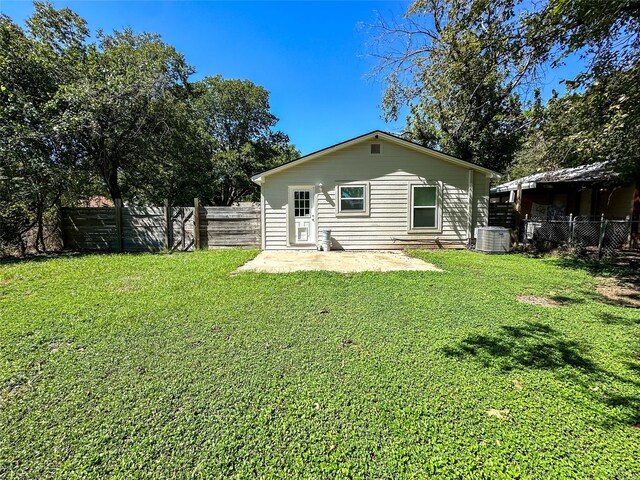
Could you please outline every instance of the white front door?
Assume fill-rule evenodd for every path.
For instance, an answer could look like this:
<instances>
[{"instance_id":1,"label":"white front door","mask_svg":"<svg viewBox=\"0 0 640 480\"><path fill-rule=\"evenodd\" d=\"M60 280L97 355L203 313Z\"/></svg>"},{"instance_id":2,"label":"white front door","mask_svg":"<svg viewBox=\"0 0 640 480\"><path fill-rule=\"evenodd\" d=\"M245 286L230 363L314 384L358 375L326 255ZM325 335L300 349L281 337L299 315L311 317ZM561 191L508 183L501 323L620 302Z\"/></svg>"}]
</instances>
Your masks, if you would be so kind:
<instances>
[{"instance_id":1,"label":"white front door","mask_svg":"<svg viewBox=\"0 0 640 480\"><path fill-rule=\"evenodd\" d=\"M314 199L315 188L310 187L295 187L290 190L289 206L290 208L290 226L291 244L298 245L302 245L315 244L315 222Z\"/></svg>"}]
</instances>

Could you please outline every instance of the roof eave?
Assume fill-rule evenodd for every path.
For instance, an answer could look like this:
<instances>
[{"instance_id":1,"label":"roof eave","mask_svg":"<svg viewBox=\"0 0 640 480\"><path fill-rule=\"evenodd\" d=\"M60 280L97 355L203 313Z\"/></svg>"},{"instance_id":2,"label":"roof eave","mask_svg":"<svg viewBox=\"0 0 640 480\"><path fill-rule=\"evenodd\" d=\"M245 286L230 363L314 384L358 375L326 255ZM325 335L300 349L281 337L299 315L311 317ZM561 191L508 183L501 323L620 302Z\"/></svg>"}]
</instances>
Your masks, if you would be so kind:
<instances>
[{"instance_id":1,"label":"roof eave","mask_svg":"<svg viewBox=\"0 0 640 480\"><path fill-rule=\"evenodd\" d=\"M500 185L490 189L490 193L504 193L517 190L518 189L518 185L522 185L522 190L533 189L537 188L537 182L524 182L519 184L513 185L508 184Z\"/></svg>"}]
</instances>

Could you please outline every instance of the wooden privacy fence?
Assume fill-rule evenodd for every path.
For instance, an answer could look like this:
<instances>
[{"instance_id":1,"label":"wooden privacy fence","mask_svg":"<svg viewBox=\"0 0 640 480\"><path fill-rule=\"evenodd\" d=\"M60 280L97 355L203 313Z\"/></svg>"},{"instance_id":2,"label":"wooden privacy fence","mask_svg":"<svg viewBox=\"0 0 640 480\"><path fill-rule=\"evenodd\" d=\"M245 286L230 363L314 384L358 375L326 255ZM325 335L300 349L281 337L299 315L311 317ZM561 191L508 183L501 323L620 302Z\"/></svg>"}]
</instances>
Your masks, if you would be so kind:
<instances>
[{"instance_id":1,"label":"wooden privacy fence","mask_svg":"<svg viewBox=\"0 0 640 480\"><path fill-rule=\"evenodd\" d=\"M498 226L511 229L515 229L516 225L516 212L513 203L493 203L489 202L489 207L488 226Z\"/></svg>"},{"instance_id":2,"label":"wooden privacy fence","mask_svg":"<svg viewBox=\"0 0 640 480\"><path fill-rule=\"evenodd\" d=\"M61 208L61 228L64 248L74 250L97 251L134 252L167 250L172 251L190 251L198 248L259 247L261 230L259 206L212 207L202 206L196 198L193 207L147 206L123 206L117 201L115 207L91 207Z\"/></svg>"}]
</instances>

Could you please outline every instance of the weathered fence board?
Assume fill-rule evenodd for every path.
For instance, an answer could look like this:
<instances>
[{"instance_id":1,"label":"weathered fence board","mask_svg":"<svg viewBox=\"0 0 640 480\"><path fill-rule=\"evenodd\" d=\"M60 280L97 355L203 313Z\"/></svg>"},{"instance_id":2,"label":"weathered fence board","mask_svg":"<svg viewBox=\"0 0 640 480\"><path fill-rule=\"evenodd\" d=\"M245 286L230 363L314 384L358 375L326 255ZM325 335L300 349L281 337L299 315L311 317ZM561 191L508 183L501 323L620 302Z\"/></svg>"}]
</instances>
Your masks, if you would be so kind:
<instances>
[{"instance_id":1,"label":"weathered fence board","mask_svg":"<svg viewBox=\"0 0 640 480\"><path fill-rule=\"evenodd\" d=\"M512 203L489 203L489 208L488 225L493 226L499 226L511 229L515 228L516 215L515 209Z\"/></svg>"},{"instance_id":2,"label":"weathered fence board","mask_svg":"<svg viewBox=\"0 0 640 480\"><path fill-rule=\"evenodd\" d=\"M202 207L196 200L197 212L194 207L158 207L70 208L63 208L61 213L63 237L65 248L76 250L94 250L135 252L169 250L187 251L199 248L256 247L260 245L260 234L261 230L259 206L227 207ZM199 234L196 239L196 225Z\"/></svg>"},{"instance_id":3,"label":"weathered fence board","mask_svg":"<svg viewBox=\"0 0 640 480\"><path fill-rule=\"evenodd\" d=\"M166 247L165 240L166 224L164 214L164 208L160 207L122 207L122 228L123 246L124 250L130 252L159 251Z\"/></svg>"},{"instance_id":4,"label":"weathered fence board","mask_svg":"<svg viewBox=\"0 0 640 480\"><path fill-rule=\"evenodd\" d=\"M201 207L200 214L200 234L201 242L204 248L231 247L258 247L260 243L260 208L256 206L249 207Z\"/></svg>"},{"instance_id":5,"label":"weathered fence board","mask_svg":"<svg viewBox=\"0 0 640 480\"><path fill-rule=\"evenodd\" d=\"M114 208L68 208L62 209L61 218L63 225L63 233L65 237L65 247L76 250L116 250L118 246L117 237L115 210Z\"/></svg>"}]
</instances>

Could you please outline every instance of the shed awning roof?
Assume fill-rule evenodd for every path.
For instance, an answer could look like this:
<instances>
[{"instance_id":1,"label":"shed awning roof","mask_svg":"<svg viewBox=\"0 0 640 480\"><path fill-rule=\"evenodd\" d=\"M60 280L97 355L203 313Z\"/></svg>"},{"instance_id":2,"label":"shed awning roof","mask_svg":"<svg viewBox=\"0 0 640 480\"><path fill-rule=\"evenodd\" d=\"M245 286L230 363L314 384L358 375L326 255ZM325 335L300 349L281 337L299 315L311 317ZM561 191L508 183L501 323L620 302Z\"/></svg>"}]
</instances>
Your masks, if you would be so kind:
<instances>
[{"instance_id":1,"label":"shed awning roof","mask_svg":"<svg viewBox=\"0 0 640 480\"><path fill-rule=\"evenodd\" d=\"M598 162L592 164L537 173L502 184L492 188L490 193L499 193L517 190L519 184L521 184L523 189L536 188L537 184L568 182L592 182L612 180L616 178L616 174L610 171L607 167L607 162Z\"/></svg>"}]
</instances>

